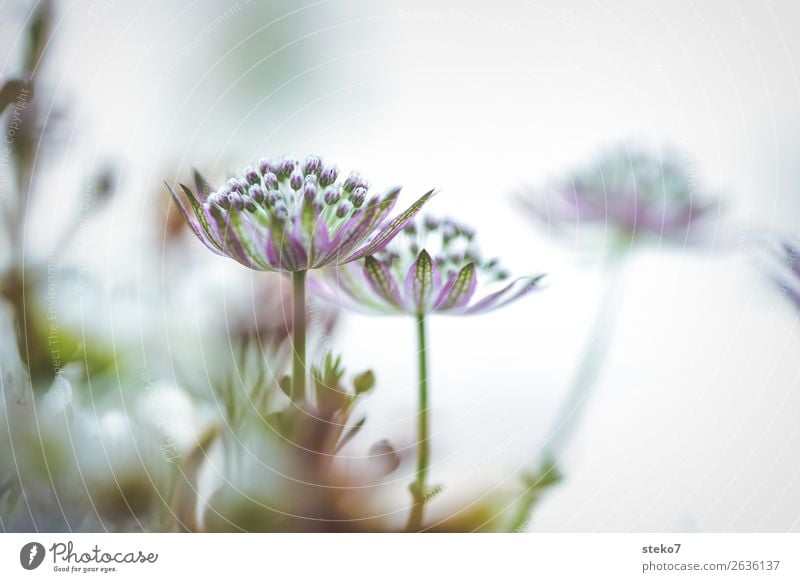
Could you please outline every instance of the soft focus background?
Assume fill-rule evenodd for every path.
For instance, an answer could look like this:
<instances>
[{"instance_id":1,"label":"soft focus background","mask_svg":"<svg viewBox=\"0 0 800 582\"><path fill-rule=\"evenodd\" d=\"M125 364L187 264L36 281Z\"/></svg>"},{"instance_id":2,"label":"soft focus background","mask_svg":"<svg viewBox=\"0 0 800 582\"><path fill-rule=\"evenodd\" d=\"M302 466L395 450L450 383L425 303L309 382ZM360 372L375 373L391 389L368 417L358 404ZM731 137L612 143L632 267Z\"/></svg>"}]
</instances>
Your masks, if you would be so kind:
<instances>
[{"instance_id":1,"label":"soft focus background","mask_svg":"<svg viewBox=\"0 0 800 582\"><path fill-rule=\"evenodd\" d=\"M267 299L257 294L262 276L207 252L189 236L181 253L171 250L166 182L185 180L194 166L219 179L265 155L318 153L346 170L360 169L378 188L402 182L406 204L430 187L441 189L430 210L475 225L484 252L500 256L514 273L549 272L547 290L491 315L468 318L436 317L431 324L434 463L430 482L447 487L429 506L432 515L445 516L467 500L506 485L517 469L535 462L588 336L604 283L594 255L530 222L514 204L513 193L542 184L610 143L673 144L688 156L698 181L725 205L708 248L652 247L632 258L621 313L608 360L565 458L565 481L546 497L529 529L537 531L800 531L800 326L797 313L772 287L763 247L770 241L794 236L800 226L800 43L797 5L789 0L774 2L472 2L370 1L160 3L99 0L57 3L45 86L53 114L65 108L58 149L40 152L35 168L42 193L25 212L25 256L38 261L53 254L66 218L80 212L89 169L107 165L118 171L114 194L95 221L78 221L76 237L59 260L80 276L58 279L48 289L60 324L79 330L83 342L99 342L133 374L110 376L111 390L124 395L149 390L153 378L180 385L180 373L211 374L209 354L226 349L226 336L209 344L208 329L229 329L253 314L254 296L281 311L279 278ZM357 460L375 440L388 436L399 448L412 446L415 408L414 326L405 318L358 316L344 313L331 341L352 370L375 369L379 385L368 403L371 420L348 451ZM9 0L0 5L0 72L15 73L31 3ZM392 476L397 485L385 495L404 508L412 469L409 463ZM174 406L188 406L186 395L174 397Z\"/></svg>"}]
</instances>

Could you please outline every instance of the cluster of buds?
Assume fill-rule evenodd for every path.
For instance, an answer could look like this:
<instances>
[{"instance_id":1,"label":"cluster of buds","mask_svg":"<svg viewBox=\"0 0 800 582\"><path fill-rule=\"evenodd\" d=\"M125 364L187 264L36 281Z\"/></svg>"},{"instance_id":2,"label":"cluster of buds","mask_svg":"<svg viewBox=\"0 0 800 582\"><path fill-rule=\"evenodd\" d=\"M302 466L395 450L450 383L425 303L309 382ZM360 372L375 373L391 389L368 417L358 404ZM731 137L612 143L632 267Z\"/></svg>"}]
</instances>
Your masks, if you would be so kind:
<instances>
[{"instance_id":1,"label":"cluster of buds","mask_svg":"<svg viewBox=\"0 0 800 582\"><path fill-rule=\"evenodd\" d=\"M340 304L359 310L383 313L404 313L420 315L431 313L468 314L485 312L501 306L539 287L542 276L538 275L519 278L477 300L475 291L509 278L509 273L501 267L497 259L483 260L475 242L474 229L448 218L440 219L429 216L407 224L403 235L399 236L386 248L366 257L363 262L353 263L336 270L327 270L319 277L312 278L312 286L321 295Z\"/></svg>"},{"instance_id":2,"label":"cluster of buds","mask_svg":"<svg viewBox=\"0 0 800 582\"><path fill-rule=\"evenodd\" d=\"M369 183L355 172L342 181L337 166L325 164L318 156L309 156L301 163L292 158L270 159L265 158L244 169L240 177L230 178L224 186L215 190L204 177L196 173L196 192L181 184L184 198L170 190L197 236L214 252L228 256L253 269L293 272L346 263L382 249L418 211L433 193L427 193L408 209L390 222L385 222L399 195L400 187L392 188L383 194L371 194Z\"/></svg>"}]
</instances>

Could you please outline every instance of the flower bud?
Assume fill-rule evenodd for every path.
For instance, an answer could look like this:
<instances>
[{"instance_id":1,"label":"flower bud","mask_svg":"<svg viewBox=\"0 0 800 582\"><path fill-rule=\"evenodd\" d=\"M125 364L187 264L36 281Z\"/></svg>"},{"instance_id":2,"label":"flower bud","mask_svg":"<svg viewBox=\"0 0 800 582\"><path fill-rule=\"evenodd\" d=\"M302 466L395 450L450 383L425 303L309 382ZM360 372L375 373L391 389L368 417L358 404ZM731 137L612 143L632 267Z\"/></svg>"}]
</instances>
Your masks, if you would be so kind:
<instances>
[{"instance_id":1,"label":"flower bud","mask_svg":"<svg viewBox=\"0 0 800 582\"><path fill-rule=\"evenodd\" d=\"M303 193L305 200L309 201L313 201L316 197L317 193L317 189L315 185L308 181L305 185Z\"/></svg>"},{"instance_id":2,"label":"flower bud","mask_svg":"<svg viewBox=\"0 0 800 582\"><path fill-rule=\"evenodd\" d=\"M371 391L375 383L375 374L370 370L368 370L356 376L353 380L353 387L356 394L360 395Z\"/></svg>"},{"instance_id":3,"label":"flower bud","mask_svg":"<svg viewBox=\"0 0 800 582\"><path fill-rule=\"evenodd\" d=\"M291 158L285 158L282 162L280 168L280 173L285 176L290 176L295 169L297 163Z\"/></svg>"},{"instance_id":4,"label":"flower bud","mask_svg":"<svg viewBox=\"0 0 800 582\"><path fill-rule=\"evenodd\" d=\"M318 173L322 168L322 164L321 160L318 156L312 155L307 157L304 163L303 168L303 173L307 175L314 175Z\"/></svg>"},{"instance_id":5,"label":"flower bud","mask_svg":"<svg viewBox=\"0 0 800 582\"><path fill-rule=\"evenodd\" d=\"M256 184L260 182L260 178L258 174L255 169L251 166L247 166L243 171L243 175L246 181L250 184Z\"/></svg>"},{"instance_id":6,"label":"flower bud","mask_svg":"<svg viewBox=\"0 0 800 582\"><path fill-rule=\"evenodd\" d=\"M277 176L271 172L267 172L264 176L264 186L269 190L274 190L278 189L279 185Z\"/></svg>"},{"instance_id":7,"label":"flower bud","mask_svg":"<svg viewBox=\"0 0 800 582\"><path fill-rule=\"evenodd\" d=\"M321 171L319 181L321 186L325 187L330 185L334 183L338 176L338 169L336 165L324 167Z\"/></svg>"},{"instance_id":8,"label":"flower bud","mask_svg":"<svg viewBox=\"0 0 800 582\"><path fill-rule=\"evenodd\" d=\"M303 177L302 173L298 171L294 171L291 175L290 180L290 187L296 191L300 189L303 185Z\"/></svg>"},{"instance_id":9,"label":"flower bud","mask_svg":"<svg viewBox=\"0 0 800 582\"><path fill-rule=\"evenodd\" d=\"M361 177L356 172L352 172L345 180L343 186L344 190L349 193L354 190L360 185L361 181Z\"/></svg>"},{"instance_id":10,"label":"flower bud","mask_svg":"<svg viewBox=\"0 0 800 582\"><path fill-rule=\"evenodd\" d=\"M243 190L241 183L235 178L230 178L227 182L226 186L230 192L237 192L241 193Z\"/></svg>"},{"instance_id":11,"label":"flower bud","mask_svg":"<svg viewBox=\"0 0 800 582\"><path fill-rule=\"evenodd\" d=\"M228 203L230 207L241 211L244 207L244 202L241 195L235 191L231 191L227 196Z\"/></svg>"},{"instance_id":12,"label":"flower bud","mask_svg":"<svg viewBox=\"0 0 800 582\"><path fill-rule=\"evenodd\" d=\"M283 222L288 219L289 214L288 209L283 201L279 199L279 201L275 203L272 209L275 218L281 222Z\"/></svg>"},{"instance_id":13,"label":"flower bud","mask_svg":"<svg viewBox=\"0 0 800 582\"><path fill-rule=\"evenodd\" d=\"M252 212L256 211L257 206L253 198L252 199L249 195L245 195L241 197L243 202L243 206L247 211Z\"/></svg>"},{"instance_id":14,"label":"flower bud","mask_svg":"<svg viewBox=\"0 0 800 582\"><path fill-rule=\"evenodd\" d=\"M249 197L253 199L256 203L260 204L264 201L265 195L263 188L259 184L254 184L249 188L248 193Z\"/></svg>"},{"instance_id":15,"label":"flower bud","mask_svg":"<svg viewBox=\"0 0 800 582\"><path fill-rule=\"evenodd\" d=\"M332 186L325 191L324 196L324 200L326 204L331 205L336 204L340 200L342 195L341 188L336 186Z\"/></svg>"},{"instance_id":16,"label":"flower bud","mask_svg":"<svg viewBox=\"0 0 800 582\"><path fill-rule=\"evenodd\" d=\"M345 200L337 207L336 212L337 217L343 218L352 210L352 206L349 202Z\"/></svg>"},{"instance_id":17,"label":"flower bud","mask_svg":"<svg viewBox=\"0 0 800 582\"><path fill-rule=\"evenodd\" d=\"M366 198L367 190L360 186L355 188L350 196L350 200L355 208L358 208L362 206ZM347 189L345 184L345 190Z\"/></svg>"},{"instance_id":18,"label":"flower bud","mask_svg":"<svg viewBox=\"0 0 800 582\"><path fill-rule=\"evenodd\" d=\"M262 176L267 174L270 170L270 160L267 158L261 158L257 163L258 170Z\"/></svg>"}]
</instances>

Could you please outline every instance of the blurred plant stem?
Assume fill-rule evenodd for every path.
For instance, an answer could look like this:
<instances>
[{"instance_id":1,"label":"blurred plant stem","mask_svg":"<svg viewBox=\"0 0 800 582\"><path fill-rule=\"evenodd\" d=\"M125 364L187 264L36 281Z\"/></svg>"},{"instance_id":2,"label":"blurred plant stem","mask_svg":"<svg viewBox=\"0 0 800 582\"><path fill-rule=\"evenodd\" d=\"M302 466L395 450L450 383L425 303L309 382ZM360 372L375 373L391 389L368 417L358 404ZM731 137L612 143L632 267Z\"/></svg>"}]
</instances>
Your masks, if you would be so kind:
<instances>
[{"instance_id":1,"label":"blurred plant stem","mask_svg":"<svg viewBox=\"0 0 800 582\"><path fill-rule=\"evenodd\" d=\"M305 311L306 305L306 271L296 271L292 273L293 289L293 365L291 398L294 403L305 401L306 393L305 377L306 373L306 315Z\"/></svg>"},{"instance_id":2,"label":"blurred plant stem","mask_svg":"<svg viewBox=\"0 0 800 582\"><path fill-rule=\"evenodd\" d=\"M408 522L408 531L418 531L422 528L424 507L427 498L426 493L426 479L430 460L428 380L428 367L426 321L425 314L418 314L417 319L419 388L418 415L418 434L416 479L411 487L412 497L414 502Z\"/></svg>"},{"instance_id":3,"label":"blurred plant stem","mask_svg":"<svg viewBox=\"0 0 800 582\"><path fill-rule=\"evenodd\" d=\"M606 288L580 362L568 393L544 448L544 459L551 459L557 463L559 458L565 451L576 429L581 416L590 398L592 389L596 385L600 371L609 351L622 301L625 276L626 257L619 252L612 252L608 260L606 270Z\"/></svg>"}]
</instances>

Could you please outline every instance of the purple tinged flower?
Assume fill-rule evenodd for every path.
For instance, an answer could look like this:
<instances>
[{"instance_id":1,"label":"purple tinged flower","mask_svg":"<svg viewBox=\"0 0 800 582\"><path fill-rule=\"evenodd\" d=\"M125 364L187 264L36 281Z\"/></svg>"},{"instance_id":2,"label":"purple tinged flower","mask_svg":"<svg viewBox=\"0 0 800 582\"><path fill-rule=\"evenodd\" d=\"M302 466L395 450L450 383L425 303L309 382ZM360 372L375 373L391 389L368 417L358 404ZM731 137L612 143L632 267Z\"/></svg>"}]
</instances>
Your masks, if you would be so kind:
<instances>
[{"instance_id":1,"label":"purple tinged flower","mask_svg":"<svg viewBox=\"0 0 800 582\"><path fill-rule=\"evenodd\" d=\"M508 273L500 267L496 259L483 261L474 243L474 231L449 219L439 220L427 218L419 223L409 223L404 230L404 236L396 238L387 248L365 257L363 261L352 262L335 269L328 269L311 278L311 288L325 298L355 310L380 313L403 313L421 316L430 313L463 314L483 313L502 306L539 288L543 275L522 277L496 289L491 289L493 283L508 277Z\"/></svg>"},{"instance_id":2,"label":"purple tinged flower","mask_svg":"<svg viewBox=\"0 0 800 582\"><path fill-rule=\"evenodd\" d=\"M316 155L306 159L303 168L313 170L319 168L319 185L326 188L325 205L318 198L317 179L313 173L305 176L296 171L298 163L289 157L278 160L263 158L256 163L258 181L251 183L255 169L247 168L242 179L232 178L221 188L216 189L199 173L195 171L195 191L181 183L179 194L168 186L170 192L198 238L215 253L232 258L245 266L256 270L294 272L347 263L381 251L418 212L432 195L432 191L425 194L407 209L390 220L389 216L399 196L400 188L395 187L353 212L353 201L341 200L343 185L335 183L338 172L334 166L326 166ZM359 177L356 187L366 188L364 180Z\"/></svg>"},{"instance_id":3,"label":"purple tinged flower","mask_svg":"<svg viewBox=\"0 0 800 582\"><path fill-rule=\"evenodd\" d=\"M672 151L652 153L644 150L621 147L604 152L591 163L570 173L564 178L553 183L543 192L525 193L519 200L533 217L549 226L556 232L570 232L580 228L611 229L623 234L631 240L638 240L647 237L683 245L701 241L705 233L703 227L717 205L707 201L704 193L699 191L690 168Z\"/></svg>"}]
</instances>

